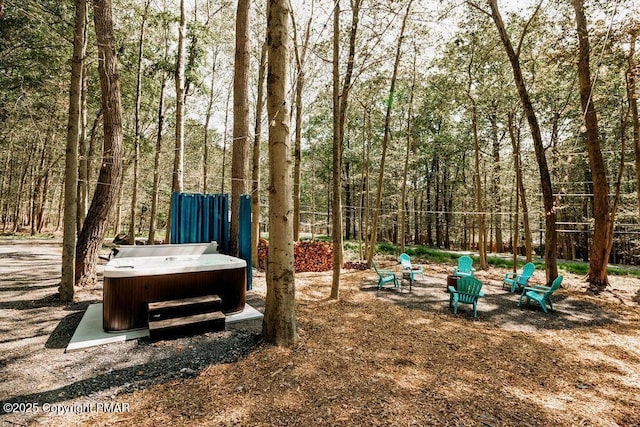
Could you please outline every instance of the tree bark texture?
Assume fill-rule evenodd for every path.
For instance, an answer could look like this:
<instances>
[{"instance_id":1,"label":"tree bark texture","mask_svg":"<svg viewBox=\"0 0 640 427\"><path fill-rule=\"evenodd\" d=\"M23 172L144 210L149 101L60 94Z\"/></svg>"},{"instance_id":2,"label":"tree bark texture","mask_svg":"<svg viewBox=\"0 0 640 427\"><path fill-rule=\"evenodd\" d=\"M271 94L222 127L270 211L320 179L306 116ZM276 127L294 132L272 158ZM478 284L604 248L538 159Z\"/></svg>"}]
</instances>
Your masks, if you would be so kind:
<instances>
[{"instance_id":1,"label":"tree bark texture","mask_svg":"<svg viewBox=\"0 0 640 427\"><path fill-rule=\"evenodd\" d=\"M333 268L332 285L330 298L339 299L339 287L341 264L342 232L341 180L342 158L343 151L340 122L341 111L339 86L340 82L339 62L340 20L340 2L339 0L334 4L333 39L333 57L332 68L333 84L332 88L333 114L333 153L332 164L333 168L332 175L332 229L333 257ZM352 27L357 26L357 20Z\"/></svg>"},{"instance_id":2,"label":"tree bark texture","mask_svg":"<svg viewBox=\"0 0 640 427\"><path fill-rule=\"evenodd\" d=\"M494 21L512 67L515 82L522 105L529 124L534 145L534 149L539 170L545 218L545 232L544 257L546 268L546 280L548 285L558 276L557 261L557 247L556 212L550 175L539 124L527 89L524 80L519 59L511 43L498 8L496 0L488 0Z\"/></svg>"},{"instance_id":3,"label":"tree bark texture","mask_svg":"<svg viewBox=\"0 0 640 427\"><path fill-rule=\"evenodd\" d=\"M250 50L250 0L239 0L237 5L236 24L236 41L233 92L234 96L233 103L233 136L232 151L231 216L229 251L231 255L237 256L238 250L239 215L241 194L248 194L250 129L249 114L249 72Z\"/></svg>"},{"instance_id":4,"label":"tree bark texture","mask_svg":"<svg viewBox=\"0 0 640 427\"><path fill-rule=\"evenodd\" d=\"M295 19L295 14L292 10L292 21L294 48L297 72L295 80L295 109L296 113L295 130L294 161L294 193L293 197L294 203L294 222L293 226L294 240L299 240L300 216L300 198L302 151L302 124L303 102L303 92L305 81L305 71L304 73L305 60L309 42L310 35L310 31L313 15L309 18L304 35L302 46L298 45L297 30Z\"/></svg>"},{"instance_id":5,"label":"tree bark texture","mask_svg":"<svg viewBox=\"0 0 640 427\"><path fill-rule=\"evenodd\" d=\"M258 267L258 247L260 235L260 186L261 152L262 125L264 102L264 84L266 72L267 60L267 41L265 36L265 40L262 46L261 53L260 66L258 76L258 84L255 123L254 141L252 157L252 197L251 201L252 231L252 260L254 267Z\"/></svg>"},{"instance_id":6,"label":"tree bark texture","mask_svg":"<svg viewBox=\"0 0 640 427\"><path fill-rule=\"evenodd\" d=\"M140 115L141 97L142 75L142 64L144 43L146 19L150 2L150 0L146 0L145 4L141 24L140 32L138 42L138 50L136 76L135 109L134 115L135 119L133 163L133 174L131 199L130 218L128 240L129 245L135 245L135 228L137 196L138 175L140 147Z\"/></svg>"},{"instance_id":7,"label":"tree bark texture","mask_svg":"<svg viewBox=\"0 0 640 427\"><path fill-rule=\"evenodd\" d=\"M385 162L387 150L390 138L390 134L391 114L393 102L393 98L395 94L395 87L397 76L402 50L401 50L404 37L404 33L412 4L412 0L409 0L402 23L397 46L388 99L385 118L384 133L382 145L382 150L376 196L373 213L371 238L369 246L369 253L367 259L367 266L371 266L375 249L377 225L378 221L382 195Z\"/></svg>"},{"instance_id":8,"label":"tree bark texture","mask_svg":"<svg viewBox=\"0 0 640 427\"><path fill-rule=\"evenodd\" d=\"M104 136L103 161L100 169L97 186L83 227L79 235L76 250L75 280L77 285L89 285L95 282L96 265L99 253L104 237L109 213L119 193L122 175L123 139L119 75L117 69L117 57L113 26L111 4L111 0L97 0L93 2L94 20L98 50L98 71L100 79L101 95L104 123Z\"/></svg>"},{"instance_id":9,"label":"tree bark texture","mask_svg":"<svg viewBox=\"0 0 640 427\"><path fill-rule=\"evenodd\" d=\"M407 232L407 208L406 206L407 186L409 163L409 158L412 154L413 150L412 119L413 121L413 105L416 77L416 54L414 53L412 64L412 78L411 82L409 103L407 115L406 140L406 149L404 162L402 183L401 190L400 219L400 252L404 254L406 241L405 235Z\"/></svg>"},{"instance_id":10,"label":"tree bark texture","mask_svg":"<svg viewBox=\"0 0 640 427\"><path fill-rule=\"evenodd\" d=\"M62 261L61 282L59 288L60 301L71 302L74 297L75 271L75 253L77 210L78 153L78 146L82 83L82 71L85 53L86 0L75 0L75 21L73 51L70 88L69 93L69 110L67 132L65 166L64 213Z\"/></svg>"},{"instance_id":11,"label":"tree bark texture","mask_svg":"<svg viewBox=\"0 0 640 427\"><path fill-rule=\"evenodd\" d=\"M592 243L589 258L589 271L587 279L595 289L602 289L608 284L607 267L609 256L609 242L613 237L611 233L609 203L609 187L599 139L598 121L592 95L592 83L590 73L590 63L589 54L590 48L583 0L572 0L576 17L576 24L579 46L578 73L582 111L585 129L585 139L593 185L593 206L594 228Z\"/></svg>"},{"instance_id":12,"label":"tree bark texture","mask_svg":"<svg viewBox=\"0 0 640 427\"><path fill-rule=\"evenodd\" d=\"M185 93L185 41L186 21L184 0L180 0L180 19L178 29L178 44L176 60L175 75L176 109L175 115L176 119L175 124L175 138L174 159L172 181L172 192L182 192L184 183L184 115ZM165 237L165 243L170 243L171 217L171 208L170 206L167 218L167 225Z\"/></svg>"},{"instance_id":13,"label":"tree bark texture","mask_svg":"<svg viewBox=\"0 0 640 427\"><path fill-rule=\"evenodd\" d=\"M638 189L640 189L640 127L638 112L636 88L636 79L637 79L634 59L637 36L637 30L634 30L631 35L630 45L628 59L628 76L627 81L629 105L631 111L633 135L632 138L634 150L634 156L636 183ZM640 190L637 193L639 216L640 218Z\"/></svg>"},{"instance_id":14,"label":"tree bark texture","mask_svg":"<svg viewBox=\"0 0 640 427\"><path fill-rule=\"evenodd\" d=\"M269 0L267 24L268 40L267 108L269 119L269 216L270 242L267 264L267 291L263 324L263 335L265 340L280 346L293 346L298 338L295 311L295 283L293 249L292 204L292 180L290 126L290 115L286 97L289 80L288 74L289 60L289 2L285 0Z\"/></svg>"}]
</instances>

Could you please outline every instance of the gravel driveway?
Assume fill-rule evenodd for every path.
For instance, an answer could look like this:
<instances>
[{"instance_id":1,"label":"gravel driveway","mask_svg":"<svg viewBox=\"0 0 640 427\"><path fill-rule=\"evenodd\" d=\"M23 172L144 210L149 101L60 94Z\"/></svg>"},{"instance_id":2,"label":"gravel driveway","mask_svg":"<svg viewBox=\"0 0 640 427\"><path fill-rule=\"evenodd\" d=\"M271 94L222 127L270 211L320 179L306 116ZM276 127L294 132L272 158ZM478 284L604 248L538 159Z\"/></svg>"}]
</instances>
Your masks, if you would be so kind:
<instances>
[{"instance_id":1,"label":"gravel driveway","mask_svg":"<svg viewBox=\"0 0 640 427\"><path fill-rule=\"evenodd\" d=\"M144 339L106 345L70 353L63 352L89 304L100 302L102 297L102 280L93 288L77 289L75 304L61 304L58 300L58 289L61 267L61 244L59 240L0 239L0 404L0 421L4 425L54 422L66 410L64 405L83 405L87 408L118 403L118 396L123 393L141 389L176 378L197 376L200 371L210 365L236 361L259 344L260 336L255 329L237 329L151 343ZM261 311L264 304L260 289L261 280L256 280L256 290L248 293L247 302Z\"/></svg>"}]
</instances>

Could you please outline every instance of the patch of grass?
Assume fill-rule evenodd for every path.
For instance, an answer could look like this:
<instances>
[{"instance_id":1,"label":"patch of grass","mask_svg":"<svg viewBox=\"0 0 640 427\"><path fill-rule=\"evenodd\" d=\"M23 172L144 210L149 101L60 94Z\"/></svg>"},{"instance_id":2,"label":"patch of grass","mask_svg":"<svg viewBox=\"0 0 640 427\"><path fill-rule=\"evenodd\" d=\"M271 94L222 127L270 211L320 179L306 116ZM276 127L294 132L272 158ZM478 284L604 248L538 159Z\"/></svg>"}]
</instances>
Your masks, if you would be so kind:
<instances>
[{"instance_id":1,"label":"patch of grass","mask_svg":"<svg viewBox=\"0 0 640 427\"><path fill-rule=\"evenodd\" d=\"M417 262L425 262L455 265L461 254L444 250L421 245L405 246L405 252ZM580 275L586 275L589 270L589 265L587 262L579 261L558 260L558 268L569 273ZM640 267L615 265L608 267L608 273L611 275L627 276L640 278ZM496 268L511 270L513 265L513 261L512 257L498 256L490 256L487 260L488 264ZM399 247L389 242L381 242L376 245L376 252L387 255L399 255ZM543 271L546 265L540 259L532 260L537 270ZM358 242L345 242L345 249L358 249ZM526 261L518 259L517 264L517 270L521 270L526 262ZM472 256L475 265L477 266L479 262L479 256Z\"/></svg>"},{"instance_id":2,"label":"patch of grass","mask_svg":"<svg viewBox=\"0 0 640 427\"><path fill-rule=\"evenodd\" d=\"M383 242L376 245L376 251L384 254L391 255L395 255L397 250L396 246L394 244L387 242Z\"/></svg>"}]
</instances>

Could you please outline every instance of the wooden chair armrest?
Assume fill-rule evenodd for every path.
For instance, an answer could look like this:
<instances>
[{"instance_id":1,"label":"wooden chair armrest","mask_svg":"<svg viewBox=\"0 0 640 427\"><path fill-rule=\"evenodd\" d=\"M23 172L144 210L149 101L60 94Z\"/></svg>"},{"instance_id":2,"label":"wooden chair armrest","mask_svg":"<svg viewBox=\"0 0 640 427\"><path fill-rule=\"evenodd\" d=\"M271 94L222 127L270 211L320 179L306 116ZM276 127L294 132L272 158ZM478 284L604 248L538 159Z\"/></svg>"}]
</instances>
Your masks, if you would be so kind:
<instances>
[{"instance_id":1,"label":"wooden chair armrest","mask_svg":"<svg viewBox=\"0 0 640 427\"><path fill-rule=\"evenodd\" d=\"M448 289L450 293L458 293L456 289L452 286L448 286Z\"/></svg>"},{"instance_id":2,"label":"wooden chair armrest","mask_svg":"<svg viewBox=\"0 0 640 427\"><path fill-rule=\"evenodd\" d=\"M504 274L504 278L507 279L514 279L517 275L517 273L513 272L508 272Z\"/></svg>"}]
</instances>

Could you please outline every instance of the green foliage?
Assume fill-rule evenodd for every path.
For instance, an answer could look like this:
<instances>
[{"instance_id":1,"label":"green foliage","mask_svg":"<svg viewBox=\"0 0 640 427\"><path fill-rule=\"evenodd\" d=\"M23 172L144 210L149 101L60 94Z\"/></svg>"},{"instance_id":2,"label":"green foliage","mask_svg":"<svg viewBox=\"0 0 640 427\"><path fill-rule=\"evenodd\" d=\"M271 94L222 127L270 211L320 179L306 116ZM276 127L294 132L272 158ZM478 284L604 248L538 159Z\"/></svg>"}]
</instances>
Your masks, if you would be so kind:
<instances>
[{"instance_id":1,"label":"green foliage","mask_svg":"<svg viewBox=\"0 0 640 427\"><path fill-rule=\"evenodd\" d=\"M383 242L376 245L376 251L380 253L387 254L396 254L397 250L397 246L393 244L388 242Z\"/></svg>"}]
</instances>

